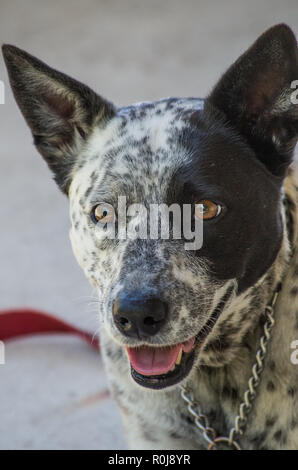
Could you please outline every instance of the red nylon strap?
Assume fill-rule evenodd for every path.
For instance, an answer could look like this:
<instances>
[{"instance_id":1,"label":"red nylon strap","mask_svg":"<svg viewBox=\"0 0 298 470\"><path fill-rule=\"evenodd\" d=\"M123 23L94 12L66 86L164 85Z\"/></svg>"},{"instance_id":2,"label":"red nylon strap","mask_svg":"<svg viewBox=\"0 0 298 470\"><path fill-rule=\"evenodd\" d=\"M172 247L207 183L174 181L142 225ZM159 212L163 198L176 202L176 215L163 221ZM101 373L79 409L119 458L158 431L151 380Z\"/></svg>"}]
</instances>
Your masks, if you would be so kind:
<instances>
[{"instance_id":1,"label":"red nylon strap","mask_svg":"<svg viewBox=\"0 0 298 470\"><path fill-rule=\"evenodd\" d=\"M14 309L12 310L8 310L0 311L0 340L3 341L19 337L36 334L58 334L60 333L77 335L87 342L96 349L99 349L99 340L90 333L76 327L61 320L56 317L43 312L30 309Z\"/></svg>"}]
</instances>

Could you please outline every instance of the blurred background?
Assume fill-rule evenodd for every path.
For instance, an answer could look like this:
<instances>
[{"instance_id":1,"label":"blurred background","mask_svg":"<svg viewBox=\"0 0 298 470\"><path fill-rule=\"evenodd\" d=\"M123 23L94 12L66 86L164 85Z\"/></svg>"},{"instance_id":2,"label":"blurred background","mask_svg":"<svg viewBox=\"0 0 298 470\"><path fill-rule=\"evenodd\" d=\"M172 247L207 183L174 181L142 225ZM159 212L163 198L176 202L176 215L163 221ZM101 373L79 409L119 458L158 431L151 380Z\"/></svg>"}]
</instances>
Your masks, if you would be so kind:
<instances>
[{"instance_id":1,"label":"blurred background","mask_svg":"<svg viewBox=\"0 0 298 470\"><path fill-rule=\"evenodd\" d=\"M24 49L56 68L86 83L96 91L119 105L168 96L204 96L228 66L266 29L276 23L287 22L298 33L298 0L229 0L225 1L179 0L55 0L49 2L38 0L0 0L0 42L11 43ZM68 207L66 198L58 191L45 164L32 145L31 135L12 97L2 57L0 61L0 78L5 84L5 104L0 105L0 308L32 307L46 311L93 332L98 328L95 307L92 303L92 291L72 254L68 234ZM124 449L126 445L123 437L118 409L108 395L106 379L100 356L79 340L63 336L40 336L6 343L6 365L0 365L0 449Z\"/></svg>"}]
</instances>

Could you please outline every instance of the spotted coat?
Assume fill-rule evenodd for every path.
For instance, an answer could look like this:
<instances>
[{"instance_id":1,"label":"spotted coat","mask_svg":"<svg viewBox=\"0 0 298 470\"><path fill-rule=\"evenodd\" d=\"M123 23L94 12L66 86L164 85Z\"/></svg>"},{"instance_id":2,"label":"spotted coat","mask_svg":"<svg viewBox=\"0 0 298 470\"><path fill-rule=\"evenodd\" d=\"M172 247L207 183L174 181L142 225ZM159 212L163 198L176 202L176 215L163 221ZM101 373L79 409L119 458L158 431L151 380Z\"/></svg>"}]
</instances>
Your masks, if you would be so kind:
<instances>
[{"instance_id":1,"label":"spotted coat","mask_svg":"<svg viewBox=\"0 0 298 470\"><path fill-rule=\"evenodd\" d=\"M204 341L195 351L194 365L183 382L188 384L217 434L226 436L233 424L248 383L264 324L264 312L277 286L283 282L275 310L276 323L271 338L257 395L240 443L243 449L298 449L298 367L292 359L292 343L298 339L298 169L293 157L298 135L298 110L292 99L291 83L298 77L297 43L293 32L285 25L277 25L266 32L225 73L206 100L195 98L170 98L118 108L75 80L49 67L29 54L13 46L5 45L3 51L12 87L18 104L32 132L35 145L53 172L57 183L70 200L71 242L75 256L95 290L98 298L98 318L102 353L112 394L121 409L126 436L130 447L136 449L205 449L206 444L181 398L179 385L156 391L140 386L132 378L126 348L145 344L158 347L180 344L192 338L203 330L206 334ZM182 239L111 239L107 237L107 228L94 223L93 210L100 202L117 207L118 196L125 196L128 204L141 203L147 208L151 203L182 204L204 199L216 200L223 209L217 218L204 224L204 240L200 250L186 251ZM145 343L122 334L115 324L112 312L113 303L121 291L140 292L161 297L169 307L169 315L162 329ZM288 214L283 203L286 195Z\"/></svg>"}]
</instances>

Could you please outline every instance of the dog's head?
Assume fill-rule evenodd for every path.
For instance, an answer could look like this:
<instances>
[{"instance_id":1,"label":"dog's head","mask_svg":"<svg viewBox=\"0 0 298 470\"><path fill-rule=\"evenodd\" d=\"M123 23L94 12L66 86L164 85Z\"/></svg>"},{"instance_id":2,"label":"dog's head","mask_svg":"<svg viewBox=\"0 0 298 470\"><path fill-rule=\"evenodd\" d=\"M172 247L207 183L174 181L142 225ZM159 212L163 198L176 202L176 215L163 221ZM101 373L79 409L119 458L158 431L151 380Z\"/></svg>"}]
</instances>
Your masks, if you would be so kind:
<instances>
[{"instance_id":1,"label":"dog's head","mask_svg":"<svg viewBox=\"0 0 298 470\"><path fill-rule=\"evenodd\" d=\"M243 332L244 317L232 311L240 298L250 302L253 297L245 295L270 269L281 247L283 236L283 222L281 216L281 187L292 157L298 134L298 112L294 81L298 79L297 39L286 25L279 25L267 31L227 71L206 100L170 98L155 102L146 102L118 109L85 86L46 65L28 54L12 46L4 46L3 51L15 97L34 136L34 143L54 173L58 185L70 197L71 239L77 260L98 292L102 325L114 340L126 348L131 364L132 376L139 384L153 388L163 388L180 382L204 356L213 350L216 366L224 345L228 349ZM160 231L162 221L158 216L154 234L146 224L154 208L161 204L174 207L168 222L168 237L162 237ZM192 237L198 221L203 225L203 245L199 248L185 249L191 238L183 231L184 211L189 215L189 229ZM181 229L181 236L175 236L175 229Z\"/></svg>"}]
</instances>

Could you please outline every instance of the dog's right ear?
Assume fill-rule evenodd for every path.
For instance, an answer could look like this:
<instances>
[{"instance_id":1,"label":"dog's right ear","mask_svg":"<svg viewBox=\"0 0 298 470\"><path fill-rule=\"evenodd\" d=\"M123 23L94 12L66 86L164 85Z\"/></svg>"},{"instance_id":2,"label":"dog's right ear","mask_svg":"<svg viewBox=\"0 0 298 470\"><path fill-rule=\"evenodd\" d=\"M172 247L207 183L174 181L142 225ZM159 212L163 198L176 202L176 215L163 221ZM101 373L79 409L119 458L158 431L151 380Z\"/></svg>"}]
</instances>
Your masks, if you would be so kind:
<instances>
[{"instance_id":1,"label":"dog's right ear","mask_svg":"<svg viewBox=\"0 0 298 470\"><path fill-rule=\"evenodd\" d=\"M71 172L77 156L85 141L95 125L104 126L106 122L114 116L115 112L113 105L99 96L88 87L62 73L58 72L19 48L9 45L4 45L2 49L12 89L16 100L24 117L32 131L35 145L54 173L56 181L63 192L67 193L71 178Z\"/></svg>"}]
</instances>

